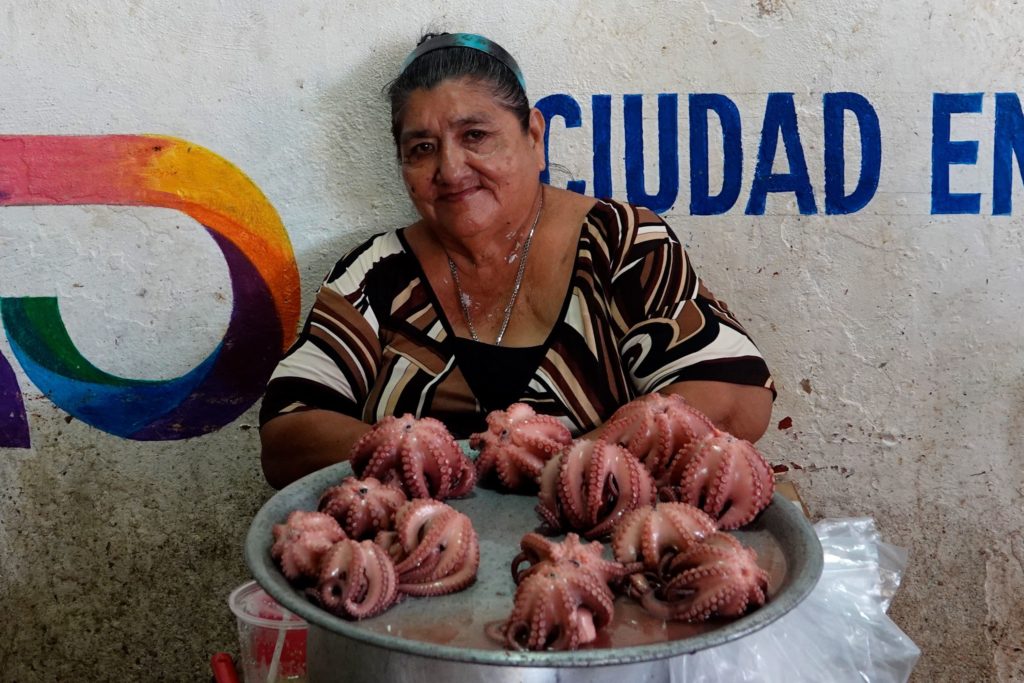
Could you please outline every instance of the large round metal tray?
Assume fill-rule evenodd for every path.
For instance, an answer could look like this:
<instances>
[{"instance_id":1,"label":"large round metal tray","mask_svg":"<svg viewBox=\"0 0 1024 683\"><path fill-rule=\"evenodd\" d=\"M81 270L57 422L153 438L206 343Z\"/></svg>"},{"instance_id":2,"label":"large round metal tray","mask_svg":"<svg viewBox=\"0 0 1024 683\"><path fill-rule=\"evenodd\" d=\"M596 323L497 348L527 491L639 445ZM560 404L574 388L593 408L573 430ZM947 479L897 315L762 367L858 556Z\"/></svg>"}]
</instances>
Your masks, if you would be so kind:
<instances>
[{"instance_id":1,"label":"large round metal tray","mask_svg":"<svg viewBox=\"0 0 1024 683\"><path fill-rule=\"evenodd\" d=\"M573 652L509 651L486 635L485 628L508 618L515 589L510 572L511 561L519 550L520 537L540 524L534 510L537 497L503 494L478 487L469 498L446 501L471 517L480 538L481 563L475 585L450 596L407 599L376 618L355 622L340 619L317 607L288 583L271 559L272 525L283 522L292 510L315 510L321 492L352 473L347 462L311 474L276 493L253 519L245 544L245 558L257 582L282 605L318 627L365 644L415 656L487 665L537 667L586 667L636 663L687 654L733 641L765 627L795 607L814 587L822 571L822 550L814 530L796 505L776 494L771 504L752 525L733 533L742 543L757 550L759 563L770 575L768 604L740 618L696 625L658 620L627 598L617 599L615 620L596 642Z\"/></svg>"}]
</instances>

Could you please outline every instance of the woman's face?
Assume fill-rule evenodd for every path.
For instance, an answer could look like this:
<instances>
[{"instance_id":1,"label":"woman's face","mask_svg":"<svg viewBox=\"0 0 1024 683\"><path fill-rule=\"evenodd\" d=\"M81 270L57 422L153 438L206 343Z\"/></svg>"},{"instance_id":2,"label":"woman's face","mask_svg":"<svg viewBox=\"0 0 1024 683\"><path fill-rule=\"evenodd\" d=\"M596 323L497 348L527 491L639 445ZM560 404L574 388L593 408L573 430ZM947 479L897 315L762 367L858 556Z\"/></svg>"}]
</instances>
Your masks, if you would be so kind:
<instances>
[{"instance_id":1,"label":"woman's face","mask_svg":"<svg viewBox=\"0 0 1024 683\"><path fill-rule=\"evenodd\" d=\"M435 230L442 230L452 237L470 237L492 228L512 229L531 219L539 173L544 169L543 118L537 109L532 111L528 130L524 133L516 116L495 100L486 86L467 79L446 80L430 90L418 89L411 94L405 106L399 142L403 177L410 197L420 215Z\"/></svg>"}]
</instances>

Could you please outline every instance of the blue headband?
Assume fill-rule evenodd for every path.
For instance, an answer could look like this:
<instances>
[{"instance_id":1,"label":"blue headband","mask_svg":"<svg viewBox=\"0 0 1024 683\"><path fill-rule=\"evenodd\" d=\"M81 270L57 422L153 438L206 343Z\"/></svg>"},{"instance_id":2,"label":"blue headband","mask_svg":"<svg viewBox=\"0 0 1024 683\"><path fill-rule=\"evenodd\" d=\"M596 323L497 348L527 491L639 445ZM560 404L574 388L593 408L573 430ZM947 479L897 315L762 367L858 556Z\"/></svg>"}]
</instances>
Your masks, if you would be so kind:
<instances>
[{"instance_id":1,"label":"blue headband","mask_svg":"<svg viewBox=\"0 0 1024 683\"><path fill-rule=\"evenodd\" d=\"M485 37L477 34L463 33L437 35L428 39L415 48L407 57L401 66L400 73L404 72L410 64L423 55L436 50L458 47L474 49L483 52L496 59L510 69L525 92L526 88L525 80L519 67L514 58L501 46Z\"/></svg>"}]
</instances>

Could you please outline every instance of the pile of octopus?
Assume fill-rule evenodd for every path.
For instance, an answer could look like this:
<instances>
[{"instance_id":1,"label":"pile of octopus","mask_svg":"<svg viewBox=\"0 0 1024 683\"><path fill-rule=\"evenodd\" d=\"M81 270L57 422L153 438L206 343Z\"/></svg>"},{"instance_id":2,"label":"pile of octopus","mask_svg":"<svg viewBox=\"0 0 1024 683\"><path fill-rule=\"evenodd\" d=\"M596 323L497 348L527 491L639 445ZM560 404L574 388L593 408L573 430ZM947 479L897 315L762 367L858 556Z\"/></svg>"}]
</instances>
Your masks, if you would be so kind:
<instances>
[{"instance_id":1,"label":"pile of octopus","mask_svg":"<svg viewBox=\"0 0 1024 683\"><path fill-rule=\"evenodd\" d=\"M380 233L344 255L323 281L299 338L272 374L260 412L262 463L267 481L278 488L329 465L348 459L354 474L321 493L317 510L295 510L273 530L271 553L282 573L322 609L346 619L372 618L402 599L452 593L473 585L480 563L480 542L472 520L443 501L471 495L477 485L537 498L537 519L524 519L521 549L510 569L516 587L507 618L491 635L509 649L570 650L591 643L613 619L617 596L626 596L659 618L690 621L739 616L765 603L768 578L755 553L726 532L749 524L770 502L774 488L771 468L753 445L768 426L775 392L768 365L735 316L698 276L673 231L649 208L585 196L543 184L545 118L528 103L523 75L510 53L481 35L426 34L387 87L393 135L404 183L420 220L399 229Z\"/></svg>"}]
</instances>

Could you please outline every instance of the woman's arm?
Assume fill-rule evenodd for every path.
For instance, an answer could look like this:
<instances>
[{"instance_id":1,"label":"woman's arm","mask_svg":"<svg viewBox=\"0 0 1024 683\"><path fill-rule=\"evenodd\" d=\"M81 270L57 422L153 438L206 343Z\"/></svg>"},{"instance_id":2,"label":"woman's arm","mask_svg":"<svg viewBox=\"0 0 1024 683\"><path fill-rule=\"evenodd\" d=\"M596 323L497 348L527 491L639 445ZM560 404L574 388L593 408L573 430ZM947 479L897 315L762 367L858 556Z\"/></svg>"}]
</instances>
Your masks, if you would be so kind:
<instances>
[{"instance_id":1,"label":"woman's arm","mask_svg":"<svg viewBox=\"0 0 1024 683\"><path fill-rule=\"evenodd\" d=\"M636 215L636 235L627 231L622 242L626 255L617 260L632 266L616 275L614 290L617 308L629 328L619 343L622 356L638 393L677 394L708 417L718 428L753 443L764 434L770 421L773 398L771 374L758 349L726 304L709 291L693 269L682 245L661 218L642 208Z\"/></svg>"},{"instance_id":2,"label":"woman's arm","mask_svg":"<svg viewBox=\"0 0 1024 683\"><path fill-rule=\"evenodd\" d=\"M720 429L752 443L756 442L766 431L770 421L773 403L772 392L764 387L713 381L683 381L665 387L658 392L665 395L674 394L681 396L693 407L703 413ZM606 423L589 432L582 434L581 438L594 439L599 438Z\"/></svg>"},{"instance_id":3,"label":"woman's arm","mask_svg":"<svg viewBox=\"0 0 1024 683\"><path fill-rule=\"evenodd\" d=\"M371 426L357 419L337 412L325 410L310 410L302 412L277 416L266 423L260 430L261 444L261 463L266 480L273 487L279 489L311 472L347 459L354 444Z\"/></svg>"},{"instance_id":4,"label":"woman's arm","mask_svg":"<svg viewBox=\"0 0 1024 683\"><path fill-rule=\"evenodd\" d=\"M370 309L365 286L373 266L395 250L388 235L381 233L349 252L335 266L324 280L296 341L272 374L260 411L261 462L266 481L273 487L280 488L316 470L347 459L353 445L371 426L356 418L379 369L382 351L378 337L377 319Z\"/></svg>"},{"instance_id":5,"label":"woman's arm","mask_svg":"<svg viewBox=\"0 0 1024 683\"><path fill-rule=\"evenodd\" d=\"M675 394L681 396L692 406L706 415L720 429L738 437L754 443L763 436L769 424L772 410L772 392L765 387L714 381L683 381L666 386L659 392L663 394Z\"/></svg>"}]
</instances>

